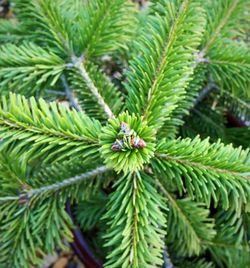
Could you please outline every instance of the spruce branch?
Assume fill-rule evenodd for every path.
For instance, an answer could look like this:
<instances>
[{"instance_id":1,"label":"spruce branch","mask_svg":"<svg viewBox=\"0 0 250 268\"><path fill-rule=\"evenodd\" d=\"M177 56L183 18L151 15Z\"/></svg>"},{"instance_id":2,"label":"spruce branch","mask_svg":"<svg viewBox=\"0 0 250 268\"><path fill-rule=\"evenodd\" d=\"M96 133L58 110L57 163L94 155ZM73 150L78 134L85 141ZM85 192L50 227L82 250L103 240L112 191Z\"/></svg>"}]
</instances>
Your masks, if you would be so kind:
<instances>
[{"instance_id":1,"label":"spruce branch","mask_svg":"<svg viewBox=\"0 0 250 268\"><path fill-rule=\"evenodd\" d=\"M26 40L30 39L30 36L29 35L25 33L25 27L24 27L18 23L17 22L17 21L13 19L9 20L4 19L0 19L0 42L3 43L11 42L12 43L18 43L24 40Z\"/></svg>"},{"instance_id":2,"label":"spruce branch","mask_svg":"<svg viewBox=\"0 0 250 268\"><path fill-rule=\"evenodd\" d=\"M221 60L212 59L208 60L208 64L209 63L212 65L225 65L236 64L240 67L238 68L249 68L250 64L247 62L235 62L225 59L227 60Z\"/></svg>"},{"instance_id":3,"label":"spruce branch","mask_svg":"<svg viewBox=\"0 0 250 268\"><path fill-rule=\"evenodd\" d=\"M250 173L248 172L238 172L232 171L229 169L225 169L217 168L212 166L199 163L190 161L191 160L180 159L177 157L168 156L167 154L156 154L156 156L162 159L173 161L184 165L188 165L193 167L197 167L201 169L212 171L216 173L227 174L231 176L244 178L248 180L250 180Z\"/></svg>"},{"instance_id":4,"label":"spruce branch","mask_svg":"<svg viewBox=\"0 0 250 268\"><path fill-rule=\"evenodd\" d=\"M77 18L78 27L77 42L80 48L80 53L83 53L87 59L94 57L100 57L113 51L120 48L126 48L126 44L131 38L133 33L133 29L137 22L135 17L136 9L134 4L127 0L96 0L83 5L78 6L77 12L81 15Z\"/></svg>"},{"instance_id":5,"label":"spruce branch","mask_svg":"<svg viewBox=\"0 0 250 268\"><path fill-rule=\"evenodd\" d=\"M46 90L46 93L60 96L64 96L67 94L63 91L57 90Z\"/></svg>"},{"instance_id":6,"label":"spruce branch","mask_svg":"<svg viewBox=\"0 0 250 268\"><path fill-rule=\"evenodd\" d=\"M242 128L242 122L240 126L241 127L238 127L230 128L225 131L226 137L226 141L229 142L230 142L236 145L241 146L246 149L250 147L250 131L249 122L247 127L246 123L245 125L244 123ZM239 123L238 120L237 123Z\"/></svg>"},{"instance_id":7,"label":"spruce branch","mask_svg":"<svg viewBox=\"0 0 250 268\"><path fill-rule=\"evenodd\" d=\"M0 204L8 202L15 201L19 200L19 197L17 196L8 196L4 197L0 197Z\"/></svg>"},{"instance_id":8,"label":"spruce branch","mask_svg":"<svg viewBox=\"0 0 250 268\"><path fill-rule=\"evenodd\" d=\"M6 44L0 47L0 82L1 90L6 91L11 90L16 91L18 90L26 94L36 91L40 90L47 86L53 86L57 81L64 70L65 66L64 61L54 53L36 45L37 44L29 42L24 42L22 45Z\"/></svg>"},{"instance_id":9,"label":"spruce branch","mask_svg":"<svg viewBox=\"0 0 250 268\"><path fill-rule=\"evenodd\" d=\"M209 52L209 59L208 68L210 72L213 79L220 89L224 91L231 91L235 95L242 96L246 98L250 97L249 90L250 82L249 84L250 76L250 51L248 47L240 42L236 41L228 41L226 42L217 42L215 47L212 48ZM231 79L232 76L235 79Z\"/></svg>"},{"instance_id":10,"label":"spruce branch","mask_svg":"<svg viewBox=\"0 0 250 268\"><path fill-rule=\"evenodd\" d=\"M214 262L207 260L206 256L200 256L195 258L191 258L190 260L182 260L184 259L177 260L178 267L183 268L187 268L185 267L192 268L216 268Z\"/></svg>"},{"instance_id":11,"label":"spruce branch","mask_svg":"<svg viewBox=\"0 0 250 268\"><path fill-rule=\"evenodd\" d=\"M167 249L167 247L165 246L163 255L164 261L163 268L174 268L173 264L172 263L169 255Z\"/></svg>"},{"instance_id":12,"label":"spruce branch","mask_svg":"<svg viewBox=\"0 0 250 268\"><path fill-rule=\"evenodd\" d=\"M104 218L108 221L109 231L105 236L106 242L105 246L114 248L107 257L106 267L132 267L136 268L143 267L160 267L163 263L163 254L164 244L163 240L165 233L164 229L165 225L165 218L161 211L163 203L160 197L156 191L152 186L153 181L149 176L143 173L131 173L120 178L116 183L117 188L111 196L107 206L108 209Z\"/></svg>"},{"instance_id":13,"label":"spruce branch","mask_svg":"<svg viewBox=\"0 0 250 268\"><path fill-rule=\"evenodd\" d=\"M157 174L161 174L163 167L165 176L163 178L173 180L180 192L187 191L190 197L199 201L204 202L209 206L212 198L217 206L220 199L224 210L233 204L234 209L239 209L243 204L247 204L250 200L250 179L249 172L250 168L249 161L249 153L239 148L234 149L231 145L224 145L219 141L213 144L209 143L208 139L201 140L197 137L193 139L180 139L169 141L160 142L155 154L156 158L152 160L151 165Z\"/></svg>"},{"instance_id":14,"label":"spruce branch","mask_svg":"<svg viewBox=\"0 0 250 268\"><path fill-rule=\"evenodd\" d=\"M97 148L99 143L98 136L101 127L99 122L88 118L85 114L72 111L68 108L60 104L52 103L48 104L42 99L36 101L33 97L29 100L20 95L10 94L10 101L7 103L6 97L2 97L0 108L0 128L1 136L4 140L0 147L7 148L12 144L17 142L14 150L16 154L24 157L25 153L30 159L44 156L47 162L50 159L57 160L67 158L74 155L74 157L78 156L82 154L90 157L90 159L97 153L94 148ZM71 125L65 123L65 118L71 119Z\"/></svg>"},{"instance_id":15,"label":"spruce branch","mask_svg":"<svg viewBox=\"0 0 250 268\"><path fill-rule=\"evenodd\" d=\"M128 81L125 85L128 91L127 104L129 111L143 115L150 125L160 128L166 120L170 119L171 114L184 94L185 88L188 83L196 65L198 64L195 59L198 58L197 52L197 48L201 39L205 24L204 16L196 17L197 12L202 14L203 11L197 3L192 3L189 0L176 3L166 3L163 1L153 6L147 22L145 26L142 38L136 43L134 52L136 55L131 62L131 67L127 74ZM193 41L188 46L183 46L183 40L186 38ZM178 34L179 30L184 34L181 38ZM200 25L200 27L194 27L194 25ZM173 51L178 51L178 53L173 53Z\"/></svg>"},{"instance_id":16,"label":"spruce branch","mask_svg":"<svg viewBox=\"0 0 250 268\"><path fill-rule=\"evenodd\" d=\"M187 121L181 130L182 134L185 138L185 136L191 129L190 136L193 131L194 137L200 134L202 138L210 137L211 142L216 142L220 137L224 143L225 141L225 130L224 126L226 121L224 118L222 108L218 107L218 109L214 109L210 106L211 104L203 107L199 106L196 107L198 108L194 108L193 107L191 116L187 119Z\"/></svg>"},{"instance_id":17,"label":"spruce branch","mask_svg":"<svg viewBox=\"0 0 250 268\"><path fill-rule=\"evenodd\" d=\"M83 262L85 264L92 268L103 268L103 266L101 262L96 258L87 242L82 233L80 229L81 228L74 228L72 231L74 239L74 240L75 241L71 242L71 246L75 252L78 256ZM74 219L73 221L74 216L69 202L66 203L66 208L67 212L70 216L74 224Z\"/></svg>"},{"instance_id":18,"label":"spruce branch","mask_svg":"<svg viewBox=\"0 0 250 268\"><path fill-rule=\"evenodd\" d=\"M80 183L85 180L89 178L94 177L98 175L102 174L108 171L110 171L111 170L103 166L101 167L99 167L87 172L77 176L70 178L54 184L42 187L37 189L33 189L24 194L29 199L33 197L33 196L37 196L41 195L45 193L52 192L56 192L66 187L72 186L72 185Z\"/></svg>"},{"instance_id":19,"label":"spruce branch","mask_svg":"<svg viewBox=\"0 0 250 268\"><path fill-rule=\"evenodd\" d=\"M1 204L0 225L1 236L0 251L0 262L6 267L19 267L28 268L34 266L39 268L42 264L42 259L46 253L52 253L56 247L62 249L66 249L65 244L65 240L70 241L72 240L71 228L73 228L70 217L69 217L61 203L60 198L46 198L46 199L34 201L30 206L20 205L17 201L15 202Z\"/></svg>"},{"instance_id":20,"label":"spruce branch","mask_svg":"<svg viewBox=\"0 0 250 268\"><path fill-rule=\"evenodd\" d=\"M232 244L214 240L215 241L208 241L205 240L201 241L205 246L218 247L220 248L233 250L242 251L250 252L249 245L247 244L243 245L237 244Z\"/></svg>"},{"instance_id":21,"label":"spruce branch","mask_svg":"<svg viewBox=\"0 0 250 268\"><path fill-rule=\"evenodd\" d=\"M50 185L41 187L36 189L33 189L26 191L19 196L12 196L0 197L0 204L7 202L19 200L26 200L27 202L34 197L39 197L40 199L43 194L49 195L48 194L49 192L49 194L60 191L65 188L70 187L76 184L78 184L89 178L97 176L109 171L111 170L107 168L103 166L99 167L87 172L80 175L75 176L71 178L66 179L60 182L55 183Z\"/></svg>"},{"instance_id":22,"label":"spruce branch","mask_svg":"<svg viewBox=\"0 0 250 268\"><path fill-rule=\"evenodd\" d=\"M145 119L147 119L151 103L153 101L152 97L155 92L157 88L158 80L160 77L160 75L166 64L167 58L167 54L173 42L176 37L176 32L180 19L181 21L181 16L184 14L187 9L189 4L189 0L184 0L179 9L178 12L176 19L172 26L171 26L167 41L167 43L163 45L164 48L161 55L160 54L160 59L157 65L155 74L152 82L152 86L150 87L148 91L147 102L148 102L146 106L144 111L144 115Z\"/></svg>"},{"instance_id":23,"label":"spruce branch","mask_svg":"<svg viewBox=\"0 0 250 268\"><path fill-rule=\"evenodd\" d=\"M179 133L181 127L184 123L185 116L189 115L190 111L194 105L195 101L199 96L199 93L205 85L204 85L207 73L207 69L205 65L199 63L203 56L198 53L196 63L194 67L196 67L194 71L192 80L190 81L188 86L186 90L186 94L182 96L184 97L178 102L178 107L174 110L170 118L166 121L164 125L161 129L158 134L159 139L162 138L176 138Z\"/></svg>"},{"instance_id":24,"label":"spruce branch","mask_svg":"<svg viewBox=\"0 0 250 268\"><path fill-rule=\"evenodd\" d=\"M232 34L232 29L237 28L234 26L238 23L239 32L241 32L241 24L243 24L247 21L246 14L247 1L236 1L227 0L223 1L211 2L203 5L207 9L208 24L204 36L205 36L202 47L206 46L210 42L209 49L202 50L198 53L197 64L201 65L209 71L214 81L221 91L231 91L235 94L240 92L242 95L242 88L247 96L249 87L248 83L249 65L249 49L247 49L243 42L230 40L228 37ZM196 87L196 94L194 94L191 82L182 105L178 105L181 107L185 104L184 109L178 107L176 111L180 110L182 114L186 113L190 110L201 87ZM182 121L177 121L177 124L181 124ZM190 97L194 100L190 102ZM234 77L234 80L229 78Z\"/></svg>"},{"instance_id":25,"label":"spruce branch","mask_svg":"<svg viewBox=\"0 0 250 268\"><path fill-rule=\"evenodd\" d=\"M78 103L77 99L75 98L71 89L70 88L68 83L67 82L65 75L63 75L62 74L61 79L65 92L65 94L69 101L71 106L75 108L77 111L81 111L81 112L83 111L81 107Z\"/></svg>"},{"instance_id":26,"label":"spruce branch","mask_svg":"<svg viewBox=\"0 0 250 268\"><path fill-rule=\"evenodd\" d=\"M250 258L250 252L249 241L244 242L240 244L241 243L227 241L227 240L222 238L222 240L216 238L212 241L202 241L203 244L205 248L207 248L209 253L210 253L212 259L218 266L231 267L245 267L249 264ZM220 235L220 232L218 232L218 235ZM230 238L230 233L229 236Z\"/></svg>"},{"instance_id":27,"label":"spruce branch","mask_svg":"<svg viewBox=\"0 0 250 268\"><path fill-rule=\"evenodd\" d=\"M217 87L215 83L213 82L208 82L207 84L202 90L199 94L199 95L196 99L193 106L195 107L198 103L199 103L206 97L207 97L208 94L215 89L217 89Z\"/></svg>"},{"instance_id":28,"label":"spruce branch","mask_svg":"<svg viewBox=\"0 0 250 268\"><path fill-rule=\"evenodd\" d=\"M94 228L98 228L102 225L100 225L100 220L106 211L106 205L108 200L108 196L104 193L101 191L97 192L94 192L90 193L88 199L87 199L80 203L76 205L75 209L74 210L76 217L77 221L81 227L83 231L89 231L93 229ZM102 179L99 181L103 183Z\"/></svg>"},{"instance_id":29,"label":"spruce branch","mask_svg":"<svg viewBox=\"0 0 250 268\"><path fill-rule=\"evenodd\" d=\"M81 76L86 83L88 87L98 103L102 108L105 113L107 114L108 118L113 118L115 117L113 113L109 107L105 102L102 96L100 95L98 90L95 85L91 79L84 66L84 56L79 57L81 58L72 57L72 62L76 69L78 69L79 72Z\"/></svg>"},{"instance_id":30,"label":"spruce branch","mask_svg":"<svg viewBox=\"0 0 250 268\"><path fill-rule=\"evenodd\" d=\"M11 94L0 99L0 262L7 267L27 268L40 266L42 256L56 247L63 247L65 239L70 242L72 237L72 220L65 210L65 202L75 201L77 208L77 220L84 232L90 232L96 248L101 235L106 240L105 249L99 252L107 268L142 268L172 266L167 256L167 248L172 258L181 256L181 265L176 258L172 262L181 266L212 268L212 262L206 261L204 255L221 267L246 267L250 262L249 248L250 160L249 151L224 144L220 141L214 143L198 138L175 139L179 127L185 121L194 132L182 131L180 135L192 135L197 128L202 135L202 130L210 127L217 138L229 138L229 132L224 136L224 116L220 105L216 111L211 109L209 98L202 100L213 88L229 111L234 109L243 121L248 115L249 83L250 79L249 49L245 42L250 23L248 15L249 0L212 0L208 1L192 0L154 0L142 13L136 14L135 5L129 0L13 0L17 22L0 22L0 40L13 42L0 47L0 84L2 92L16 89L28 96L43 93L46 88L48 93L67 97L73 109L59 102L47 103L43 100ZM119 80L116 87L103 70L113 73L125 63L126 67L130 65L124 81L126 92ZM100 266L82 238L78 240L91 264ZM242 139L249 140L249 129L242 129L235 132ZM100 57L112 53L112 60L101 67L104 61ZM196 116L194 120L182 117L190 111ZM57 92L61 82L65 92ZM192 111L192 106L203 101ZM123 104L123 95L128 103ZM219 127L214 129L215 121ZM77 236L78 228L73 234Z\"/></svg>"},{"instance_id":31,"label":"spruce branch","mask_svg":"<svg viewBox=\"0 0 250 268\"><path fill-rule=\"evenodd\" d=\"M214 30L210 37L207 41L206 44L202 50L202 52L205 56L206 55L208 51L214 43L220 34L223 28L227 23L230 17L236 8L240 1L241 0L232 0L230 5L228 7L225 14L224 15L219 22L217 26Z\"/></svg>"},{"instance_id":32,"label":"spruce branch","mask_svg":"<svg viewBox=\"0 0 250 268\"><path fill-rule=\"evenodd\" d=\"M85 69L93 83L102 97L104 101L110 108L113 114L118 115L123 109L123 97L121 92L119 88L113 84L109 77L104 74L100 67L93 63L89 61L85 61L84 64ZM77 97L79 103L86 113L91 117L95 118L104 123L105 123L108 117L106 113L104 113L102 106L100 106L95 97L92 93L87 84L82 77L78 69L75 68L71 70L68 77L70 85L74 93Z\"/></svg>"},{"instance_id":33,"label":"spruce branch","mask_svg":"<svg viewBox=\"0 0 250 268\"><path fill-rule=\"evenodd\" d=\"M169 243L175 242L176 251L178 249L177 255L185 255L186 253L190 256L194 254L199 254L202 248L201 241L205 239L209 241L215 236L214 225L213 220L208 218L209 210L205 208L204 204L196 203L192 202L189 198L185 199L177 200L164 186L158 178L155 182L169 202L170 211L168 217L174 225L168 226L167 239ZM179 234L174 231L174 226L178 224L180 232ZM180 242L176 243L176 241L177 240Z\"/></svg>"},{"instance_id":34,"label":"spruce branch","mask_svg":"<svg viewBox=\"0 0 250 268\"><path fill-rule=\"evenodd\" d=\"M39 45L44 46L44 42L52 46L55 51L59 54L64 57L69 54L73 54L73 49L71 41L73 37L72 38L72 33L75 33L75 31L71 26L68 20L68 16L64 13L61 6L60 1L56 0L53 1L49 0L39 1L41 0L36 0L32 1L28 0L15 0L15 7L14 7L17 12L17 17L22 23L23 27L25 27L25 31L30 35L32 41L36 41Z\"/></svg>"},{"instance_id":35,"label":"spruce branch","mask_svg":"<svg viewBox=\"0 0 250 268\"><path fill-rule=\"evenodd\" d=\"M238 97L229 92L225 91L224 92L223 90L222 95L224 95L229 98L234 99L238 102L241 108L242 109L244 110L245 109L249 111L250 113L250 103L246 101L245 100Z\"/></svg>"},{"instance_id":36,"label":"spruce branch","mask_svg":"<svg viewBox=\"0 0 250 268\"><path fill-rule=\"evenodd\" d=\"M195 68L206 69L212 73L213 79L217 86L223 90L227 90L242 92L242 87L248 95L248 86L246 77L248 76L249 70L247 62L248 62L247 49L239 42L235 42L235 45L231 46L233 42L228 39L222 39L222 36L227 38L238 21L239 25L238 27L240 32L240 26L245 20L248 21L245 12L247 4L245 1L236 1L227 0L223 1L211 2L203 5L207 9L208 24L204 36L202 48L208 44L209 48L203 49L198 53L196 61L197 63ZM177 109L175 116L180 113L184 114L189 112L202 87L202 84L198 87L193 88L192 80L186 93L185 98ZM169 127L171 131L176 130L176 127L171 126L168 121L167 123L164 132L168 133ZM178 126L182 123L182 120L177 120L175 124ZM200 72L196 71L194 77ZM236 79L228 79L233 76ZM242 17L242 21L238 19ZM235 53L231 53L233 49Z\"/></svg>"},{"instance_id":37,"label":"spruce branch","mask_svg":"<svg viewBox=\"0 0 250 268\"><path fill-rule=\"evenodd\" d=\"M230 92L226 91L222 91L220 95L220 100L230 112L239 118L247 122L250 122L250 99L245 99L241 96L238 96L238 94L234 94Z\"/></svg>"}]
</instances>

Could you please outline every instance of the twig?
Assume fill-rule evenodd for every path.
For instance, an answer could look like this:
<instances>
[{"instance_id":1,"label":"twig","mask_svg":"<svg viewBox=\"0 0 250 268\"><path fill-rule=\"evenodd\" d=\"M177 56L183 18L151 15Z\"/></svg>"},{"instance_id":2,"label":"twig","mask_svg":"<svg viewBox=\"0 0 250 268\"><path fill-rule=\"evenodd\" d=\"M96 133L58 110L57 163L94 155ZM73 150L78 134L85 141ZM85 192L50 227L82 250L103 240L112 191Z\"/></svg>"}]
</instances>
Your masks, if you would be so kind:
<instances>
[{"instance_id":1,"label":"twig","mask_svg":"<svg viewBox=\"0 0 250 268\"><path fill-rule=\"evenodd\" d=\"M232 13L233 13L239 2L239 0L234 0L232 1L231 2L231 6L230 4L229 8L226 13L222 18L216 29L213 32L213 33L208 41L206 45L202 50L202 51L205 55L211 46L212 46L216 39L219 35L222 29L228 21Z\"/></svg>"},{"instance_id":2,"label":"twig","mask_svg":"<svg viewBox=\"0 0 250 268\"><path fill-rule=\"evenodd\" d=\"M163 256L164 260L163 268L174 268L174 267L169 256L166 245L164 248Z\"/></svg>"},{"instance_id":3,"label":"twig","mask_svg":"<svg viewBox=\"0 0 250 268\"><path fill-rule=\"evenodd\" d=\"M68 84L64 75L63 76L62 74L61 79L65 92L65 94L69 101L71 106L75 108L78 111L82 111L82 109L80 105L78 103L76 99L73 95L71 90Z\"/></svg>"},{"instance_id":4,"label":"twig","mask_svg":"<svg viewBox=\"0 0 250 268\"><path fill-rule=\"evenodd\" d=\"M19 200L19 196L8 196L4 197L0 197L0 204L3 203L10 201L14 201Z\"/></svg>"},{"instance_id":5,"label":"twig","mask_svg":"<svg viewBox=\"0 0 250 268\"><path fill-rule=\"evenodd\" d=\"M91 79L85 68L83 64L84 58L83 56L79 58L73 57L72 56L72 61L75 67L76 68L78 69L80 74L85 82L87 86L96 99L98 103L102 108L109 118L114 118L114 115L109 107L105 102L103 98L98 91L98 90Z\"/></svg>"},{"instance_id":6,"label":"twig","mask_svg":"<svg viewBox=\"0 0 250 268\"><path fill-rule=\"evenodd\" d=\"M211 172L222 174L226 174L230 175L234 177L239 177L243 178L247 180L250 180L250 174L248 173L236 171L232 169L220 168L207 164L202 164L204 163L192 161L188 159L182 158L179 156L172 156L167 154L157 153L154 155L158 158L159 158L171 161L175 161L175 162L183 165L187 165L192 167L196 167L202 169L202 170L213 171Z\"/></svg>"},{"instance_id":7,"label":"twig","mask_svg":"<svg viewBox=\"0 0 250 268\"><path fill-rule=\"evenodd\" d=\"M205 55L203 51L199 51L196 55L195 61L194 64L195 69L199 63L209 63L209 59L204 57L206 56Z\"/></svg>"},{"instance_id":8,"label":"twig","mask_svg":"<svg viewBox=\"0 0 250 268\"><path fill-rule=\"evenodd\" d=\"M54 184L42 187L37 189L33 189L27 192L27 197L29 198L35 195L41 194L44 192L52 191L56 191L65 187L70 186L74 184L78 183L86 179L103 173L108 171L109 169L104 166L102 166L82 174L62 181Z\"/></svg>"},{"instance_id":9,"label":"twig","mask_svg":"<svg viewBox=\"0 0 250 268\"><path fill-rule=\"evenodd\" d=\"M46 90L47 93L56 95L65 96L66 94L66 93L62 91L52 90Z\"/></svg>"},{"instance_id":10,"label":"twig","mask_svg":"<svg viewBox=\"0 0 250 268\"><path fill-rule=\"evenodd\" d=\"M196 100L195 99L194 106L195 106L203 100L209 93L215 89L217 89L217 87L215 83L211 82L209 82L200 93Z\"/></svg>"},{"instance_id":11,"label":"twig","mask_svg":"<svg viewBox=\"0 0 250 268\"><path fill-rule=\"evenodd\" d=\"M102 166L77 176L67 179L64 180L60 182L46 186L40 188L28 190L29 191L25 192L18 196L11 196L1 197L0 199L0 203L4 203L10 201L21 200L28 201L31 197L45 193L49 191L51 191L55 192L61 189L81 182L88 178L93 177L106 172L110 170L104 166Z\"/></svg>"}]
</instances>

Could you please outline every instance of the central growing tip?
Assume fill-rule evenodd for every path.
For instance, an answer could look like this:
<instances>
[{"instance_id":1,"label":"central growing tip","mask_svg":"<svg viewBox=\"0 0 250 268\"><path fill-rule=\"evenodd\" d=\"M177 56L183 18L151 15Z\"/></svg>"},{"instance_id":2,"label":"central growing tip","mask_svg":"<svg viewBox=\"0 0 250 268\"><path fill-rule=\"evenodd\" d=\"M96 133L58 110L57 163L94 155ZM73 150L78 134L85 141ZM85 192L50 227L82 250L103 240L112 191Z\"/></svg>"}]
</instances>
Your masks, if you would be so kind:
<instances>
[{"instance_id":1,"label":"central growing tip","mask_svg":"<svg viewBox=\"0 0 250 268\"><path fill-rule=\"evenodd\" d=\"M108 167L112 168L118 172L124 171L125 173L143 168L143 165L149 162L150 158L153 156L155 147L154 143L155 139L155 133L152 128L147 126L146 122L140 117L139 118L133 114L129 115L126 111L114 119L110 119L108 125L102 128L102 134L100 135L101 153L105 163Z\"/></svg>"},{"instance_id":2,"label":"central growing tip","mask_svg":"<svg viewBox=\"0 0 250 268\"><path fill-rule=\"evenodd\" d=\"M131 129L127 123L123 122L121 124L119 133L118 133L116 141L113 143L111 148L114 152L130 150L135 149L143 149L146 145L145 141L138 136L136 132L132 129Z\"/></svg>"}]
</instances>

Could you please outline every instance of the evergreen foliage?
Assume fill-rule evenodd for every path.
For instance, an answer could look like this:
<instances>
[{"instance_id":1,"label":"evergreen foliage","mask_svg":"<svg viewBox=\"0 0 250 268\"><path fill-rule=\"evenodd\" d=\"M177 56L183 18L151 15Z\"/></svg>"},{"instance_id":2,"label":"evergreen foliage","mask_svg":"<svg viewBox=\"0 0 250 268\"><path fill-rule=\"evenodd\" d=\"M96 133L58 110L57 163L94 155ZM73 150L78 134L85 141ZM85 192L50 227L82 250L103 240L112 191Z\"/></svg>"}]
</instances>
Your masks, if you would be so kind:
<instances>
[{"instance_id":1,"label":"evergreen foliage","mask_svg":"<svg viewBox=\"0 0 250 268\"><path fill-rule=\"evenodd\" d=\"M104 100L109 106L112 110L114 114L118 115L123 106L123 98L121 93L115 85L109 81L108 77L101 71L92 63L86 63L86 69L90 75L91 79L98 88L100 93ZM107 115L103 113L100 109L100 105L96 101L85 82L79 74L79 72L73 72L69 74L69 80L70 84L73 89L74 93L78 96L78 102L83 110L90 116L95 118L101 121L107 121Z\"/></svg>"},{"instance_id":2,"label":"evergreen foliage","mask_svg":"<svg viewBox=\"0 0 250 268\"><path fill-rule=\"evenodd\" d=\"M6 90L19 91L27 95L33 92L38 89L40 90L44 87L55 84L58 79L62 73L65 67L63 61L55 53L49 52L33 43L28 42L20 45L8 44L1 46L0 57L0 64L1 68L0 75L1 82L0 83L2 90ZM34 87L34 83L36 86Z\"/></svg>"},{"instance_id":3,"label":"evergreen foliage","mask_svg":"<svg viewBox=\"0 0 250 268\"><path fill-rule=\"evenodd\" d=\"M176 106L177 103L185 92L185 87L190 79L190 75L195 67L194 61L196 49L200 42L205 23L204 16L195 16L196 13L203 13L203 9L195 3L191 3L191 1L178 1L170 2L158 1L152 8L151 14L148 17L148 21L141 39L136 46L138 51L142 56L140 55L130 62L131 69L127 75L128 79L127 88L128 92L127 105L129 111L143 114L148 123L158 128L162 126L163 122L167 119ZM157 12L157 16L151 15ZM188 45L184 42L188 39Z\"/></svg>"},{"instance_id":4,"label":"evergreen foliage","mask_svg":"<svg viewBox=\"0 0 250 268\"><path fill-rule=\"evenodd\" d=\"M141 268L166 266L166 259L176 267L212 268L216 267L245 268L250 265L250 155L249 150L250 132L249 128L250 116L250 52L248 42L250 0L154 0L142 11L130 0L12 0L14 16L11 20L0 20L0 211L0 265L6 268L22 268L39 267L44 256L57 248L66 248L65 241L72 241L74 225L72 219L65 209L65 203L73 205L75 221L86 234L96 254L106 268ZM120 83L114 84L113 70L119 70ZM232 117L240 124L242 128L232 124Z\"/></svg>"}]
</instances>

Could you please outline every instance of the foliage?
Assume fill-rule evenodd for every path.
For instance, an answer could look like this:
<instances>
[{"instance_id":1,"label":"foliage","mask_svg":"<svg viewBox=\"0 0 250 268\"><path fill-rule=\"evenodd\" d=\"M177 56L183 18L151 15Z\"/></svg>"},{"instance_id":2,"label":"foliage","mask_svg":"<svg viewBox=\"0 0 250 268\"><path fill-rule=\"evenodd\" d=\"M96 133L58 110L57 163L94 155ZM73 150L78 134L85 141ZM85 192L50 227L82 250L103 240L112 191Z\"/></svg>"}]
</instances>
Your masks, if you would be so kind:
<instances>
[{"instance_id":1,"label":"foliage","mask_svg":"<svg viewBox=\"0 0 250 268\"><path fill-rule=\"evenodd\" d=\"M127 113L121 113L117 119L109 119L109 125L103 128L100 137L100 143L102 146L101 151L104 161L108 167L114 168L117 172L124 171L125 174L130 171L134 171L138 169L143 167L143 164L148 163L150 159L153 155L154 149L154 130L146 125L141 118L138 119L134 114L131 116ZM144 146L140 146L140 141L144 142ZM113 148L116 144L119 148Z\"/></svg>"},{"instance_id":2,"label":"foliage","mask_svg":"<svg viewBox=\"0 0 250 268\"><path fill-rule=\"evenodd\" d=\"M167 255L175 267L211 268L215 267L244 268L249 265L249 240L250 180L249 127L238 128L238 125L248 126L250 119L249 99L250 63L248 40L249 22L249 0L152 0L141 12L131 0L13 0L12 6L15 17L10 20L0 20L0 199L0 266L18 268L40 267L44 255L52 252L56 247L65 248L65 241L72 241L72 231L75 227L65 208L66 203L74 207L75 222L80 225L105 267L129 268L162 267ZM121 80L116 85L112 82L116 76ZM237 126L231 121L232 114L236 118ZM99 246L103 254L98 253ZM54 101L47 103L51 97Z\"/></svg>"},{"instance_id":3,"label":"foliage","mask_svg":"<svg viewBox=\"0 0 250 268\"><path fill-rule=\"evenodd\" d=\"M109 227L108 234L104 237L108 240L105 246L113 246L115 249L108 254L106 267L147 267L158 266L162 264L162 253L164 245L165 225L165 219L163 214L160 209L164 208L161 198L152 186L152 178L144 174L137 173L124 176L115 183L117 189L111 196L107 206L108 210L104 219L108 220L108 225Z\"/></svg>"},{"instance_id":4,"label":"foliage","mask_svg":"<svg viewBox=\"0 0 250 268\"><path fill-rule=\"evenodd\" d=\"M127 105L129 111L143 114L149 125L159 128L175 108L177 103L185 92L185 87L189 80L194 68L193 62L196 49L200 41L205 22L204 16L195 16L196 13L203 13L202 8L195 3L191 3L191 1L184 1L168 2L160 1L153 6L152 11L145 26L145 32L136 46L139 56L130 62L131 69L127 75L128 79L127 88L128 92ZM185 42L188 38L189 42L184 48ZM151 15L158 11L158 16ZM181 31L182 35L178 35Z\"/></svg>"},{"instance_id":5,"label":"foliage","mask_svg":"<svg viewBox=\"0 0 250 268\"><path fill-rule=\"evenodd\" d=\"M92 63L87 63L86 68L92 80L98 88L100 93L105 101L111 108L114 114L119 114L123 105L123 99L120 91L116 88L114 84L109 81L108 77L106 77L104 73L99 70L97 66ZM71 86L74 90L74 92L78 97L78 101L84 111L90 116L100 120L101 121L106 121L108 116L101 111L100 112L100 108L94 97L93 97L86 84L82 79L78 72L75 71L69 74L69 81Z\"/></svg>"},{"instance_id":6,"label":"foliage","mask_svg":"<svg viewBox=\"0 0 250 268\"><path fill-rule=\"evenodd\" d=\"M1 66L0 77L1 81L0 85L3 90L15 90L18 88L24 94L29 94L36 90L48 85L54 85L59 77L62 73L65 67L62 60L55 54L51 52L48 52L44 49L32 43L27 42L20 45L8 44L1 46L0 55L0 68Z\"/></svg>"}]
</instances>

